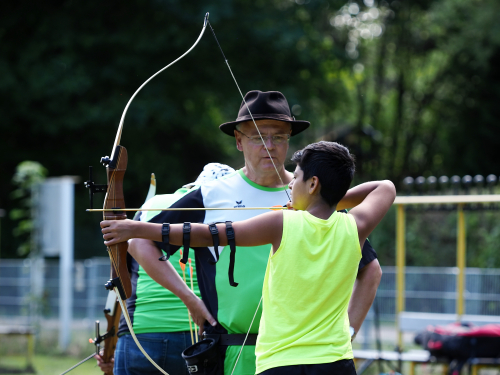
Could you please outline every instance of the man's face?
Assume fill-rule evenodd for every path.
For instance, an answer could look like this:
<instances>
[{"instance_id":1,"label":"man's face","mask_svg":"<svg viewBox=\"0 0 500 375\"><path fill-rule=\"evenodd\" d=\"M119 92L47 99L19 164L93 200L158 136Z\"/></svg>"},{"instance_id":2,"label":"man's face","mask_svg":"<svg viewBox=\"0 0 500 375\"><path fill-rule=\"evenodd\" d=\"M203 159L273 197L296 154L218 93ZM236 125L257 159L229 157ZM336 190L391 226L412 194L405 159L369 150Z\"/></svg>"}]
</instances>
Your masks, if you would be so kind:
<instances>
[{"instance_id":1,"label":"man's face","mask_svg":"<svg viewBox=\"0 0 500 375\"><path fill-rule=\"evenodd\" d=\"M244 153L245 161L248 166L257 172L264 173L274 171L274 167L269 156L270 155L274 163L278 169L282 168L285 162L288 149L288 141L280 142L273 142L272 137L291 135L291 124L286 122L275 120L264 119L255 121L269 151L268 155L261 139L258 143L250 138L258 137L259 134L252 121L244 122L240 124L240 131L235 130L235 135L237 148Z\"/></svg>"}]
</instances>

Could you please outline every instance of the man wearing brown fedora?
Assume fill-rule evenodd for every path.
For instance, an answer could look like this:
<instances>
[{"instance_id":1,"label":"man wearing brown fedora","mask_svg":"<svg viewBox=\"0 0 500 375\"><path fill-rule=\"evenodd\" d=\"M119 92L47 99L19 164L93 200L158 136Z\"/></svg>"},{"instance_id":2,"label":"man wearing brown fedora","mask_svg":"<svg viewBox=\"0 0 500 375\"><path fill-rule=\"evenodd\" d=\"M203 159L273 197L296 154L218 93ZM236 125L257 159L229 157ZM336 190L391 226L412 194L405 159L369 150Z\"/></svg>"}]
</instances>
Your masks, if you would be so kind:
<instances>
[{"instance_id":1,"label":"man wearing brown fedora","mask_svg":"<svg viewBox=\"0 0 500 375\"><path fill-rule=\"evenodd\" d=\"M195 258L198 282L202 300L192 293L169 262L158 262L160 249L169 256L180 258L176 253L179 247L169 245L165 242L157 243L148 240L133 239L128 250L149 275L157 282L174 293L186 304L194 320L205 332L205 337L214 339L218 344L221 361L219 374L255 374L255 344L261 313L260 303L264 276L271 245L260 246L250 251L238 251L236 246L218 246L217 233L213 233L214 246L195 249ZM311 123L292 117L287 100L281 92L264 92L255 90L247 93L242 103L236 120L220 125L220 129L226 134L235 138L236 148L244 154L245 167L221 179L211 182L194 189L173 204L171 208L242 208L284 206L289 200L287 188L294 176L284 168L290 138L308 128ZM349 316L353 337L359 329L373 301L381 276L381 270L374 250L366 240L349 309ZM232 229L228 222L244 220L265 212L264 210L202 210L198 211L163 211L148 221L159 223L203 223L226 222L228 237ZM186 228L186 238L189 242L189 230Z\"/></svg>"}]
</instances>

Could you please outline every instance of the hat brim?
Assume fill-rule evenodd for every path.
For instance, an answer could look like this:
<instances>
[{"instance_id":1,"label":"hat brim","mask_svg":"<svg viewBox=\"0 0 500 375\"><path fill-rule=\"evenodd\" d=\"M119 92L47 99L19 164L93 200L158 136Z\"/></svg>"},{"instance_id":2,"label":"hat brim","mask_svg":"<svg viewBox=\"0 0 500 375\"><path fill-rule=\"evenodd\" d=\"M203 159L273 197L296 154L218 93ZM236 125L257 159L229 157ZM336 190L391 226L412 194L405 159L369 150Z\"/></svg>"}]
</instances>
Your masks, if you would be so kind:
<instances>
[{"instance_id":1,"label":"hat brim","mask_svg":"<svg viewBox=\"0 0 500 375\"><path fill-rule=\"evenodd\" d=\"M287 119L287 120L282 119L271 116L259 115L254 115L254 119L257 120L264 119L268 119L277 120L290 123L292 128L291 136L294 136L300 133L306 129L310 126L310 122L307 121L295 120L292 121ZM219 126L220 130L226 134L234 137L234 131L237 124L248 121L251 121L251 118L242 119L222 124Z\"/></svg>"}]
</instances>

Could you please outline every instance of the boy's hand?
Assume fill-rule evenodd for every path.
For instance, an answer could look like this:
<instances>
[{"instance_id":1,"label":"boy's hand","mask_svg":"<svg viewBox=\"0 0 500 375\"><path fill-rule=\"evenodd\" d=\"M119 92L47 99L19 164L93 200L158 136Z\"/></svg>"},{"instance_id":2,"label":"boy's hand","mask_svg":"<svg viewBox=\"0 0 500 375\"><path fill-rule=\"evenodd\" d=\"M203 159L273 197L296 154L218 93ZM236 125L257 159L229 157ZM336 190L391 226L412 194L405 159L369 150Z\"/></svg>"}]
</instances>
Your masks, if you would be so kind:
<instances>
[{"instance_id":1,"label":"boy's hand","mask_svg":"<svg viewBox=\"0 0 500 375\"><path fill-rule=\"evenodd\" d=\"M286 205L286 207L290 210L295 210L292 205L292 202L290 201L288 201Z\"/></svg>"},{"instance_id":2,"label":"boy's hand","mask_svg":"<svg viewBox=\"0 0 500 375\"><path fill-rule=\"evenodd\" d=\"M122 242L124 242L134 237L133 233L134 223L138 223L131 220L106 220L101 222L100 225L102 229L104 244L107 246L113 245Z\"/></svg>"}]
</instances>

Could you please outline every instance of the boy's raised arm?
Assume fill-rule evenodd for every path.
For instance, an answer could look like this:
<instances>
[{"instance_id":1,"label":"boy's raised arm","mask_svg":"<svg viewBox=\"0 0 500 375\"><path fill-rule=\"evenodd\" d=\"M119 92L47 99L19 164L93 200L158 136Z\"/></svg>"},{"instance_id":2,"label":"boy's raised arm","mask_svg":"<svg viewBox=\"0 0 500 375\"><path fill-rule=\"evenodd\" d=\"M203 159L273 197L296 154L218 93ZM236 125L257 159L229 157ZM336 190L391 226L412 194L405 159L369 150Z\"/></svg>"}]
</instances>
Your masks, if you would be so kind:
<instances>
[{"instance_id":1,"label":"boy's raised arm","mask_svg":"<svg viewBox=\"0 0 500 375\"><path fill-rule=\"evenodd\" d=\"M281 241L283 230L283 213L282 210L265 213L243 221L232 223L235 231L235 238L237 246L257 246L267 244L272 244L274 251L278 250Z\"/></svg>"},{"instance_id":2,"label":"boy's raised arm","mask_svg":"<svg viewBox=\"0 0 500 375\"><path fill-rule=\"evenodd\" d=\"M281 240L283 222L281 210L260 215L253 218L238 222L233 223L236 245L241 246L255 246L272 243L275 249L277 249ZM147 239L159 242L162 242L162 224L153 223L128 220L110 220L101 222L101 226L105 245L108 246L134 238L138 238ZM190 243L192 247L204 247L213 245L213 240L207 225L203 224L191 223L191 236ZM169 240L171 244L181 246L183 242L183 224L170 224L170 231ZM219 232L220 246L227 246L227 237L224 222L216 225Z\"/></svg>"},{"instance_id":3,"label":"boy's raised arm","mask_svg":"<svg viewBox=\"0 0 500 375\"><path fill-rule=\"evenodd\" d=\"M355 219L357 224L360 243L362 245L368 236L379 223L385 215L393 203L396 196L396 190L394 184L388 180L382 181L374 181L359 185L354 188L349 190L346 196L351 192L350 198L354 201L358 200L364 196L361 202L349 212Z\"/></svg>"}]
</instances>

